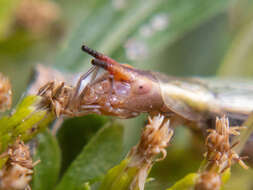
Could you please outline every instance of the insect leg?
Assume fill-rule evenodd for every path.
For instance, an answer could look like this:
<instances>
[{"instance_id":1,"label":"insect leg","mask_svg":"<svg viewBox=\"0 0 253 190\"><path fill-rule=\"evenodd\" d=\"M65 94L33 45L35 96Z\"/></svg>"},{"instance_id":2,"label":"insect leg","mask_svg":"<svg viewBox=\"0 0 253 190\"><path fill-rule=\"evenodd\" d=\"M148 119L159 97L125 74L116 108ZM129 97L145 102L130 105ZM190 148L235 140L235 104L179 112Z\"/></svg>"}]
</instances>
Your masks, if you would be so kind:
<instances>
[{"instance_id":1,"label":"insect leg","mask_svg":"<svg viewBox=\"0 0 253 190\"><path fill-rule=\"evenodd\" d=\"M75 109L76 107L76 106L78 103L78 93L79 93L82 81L86 79L90 74L94 72L97 68L98 67L94 66L92 67L84 74L80 77L74 90L74 93L72 97L70 102L73 103L74 107ZM92 78L95 78L95 76L92 76ZM96 71L95 73L97 73Z\"/></svg>"}]
</instances>

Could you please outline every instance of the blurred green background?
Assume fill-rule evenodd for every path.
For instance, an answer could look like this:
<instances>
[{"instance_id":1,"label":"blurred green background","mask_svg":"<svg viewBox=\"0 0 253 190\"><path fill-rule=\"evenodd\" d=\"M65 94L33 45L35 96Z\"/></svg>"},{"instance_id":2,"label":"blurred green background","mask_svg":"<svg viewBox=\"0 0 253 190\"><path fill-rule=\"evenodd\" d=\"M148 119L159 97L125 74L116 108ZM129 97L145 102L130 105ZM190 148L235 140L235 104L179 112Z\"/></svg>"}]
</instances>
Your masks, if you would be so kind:
<instances>
[{"instance_id":1,"label":"blurred green background","mask_svg":"<svg viewBox=\"0 0 253 190\"><path fill-rule=\"evenodd\" d=\"M52 66L58 69L70 72L84 71L88 70L90 57L81 52L80 48L83 42L90 47L105 53L122 63L127 63L139 68L163 72L169 75L182 76L213 76L252 77L253 71L253 0L134 0L77 0L73 1L63 0L0 0L0 71L10 78L13 87L14 101L14 106L25 91L27 86L31 79L32 68L38 63ZM196 142L188 129L179 126L176 131L172 144L169 148L167 159L155 165L150 176L155 178L156 180L147 184L146 189L165 189L189 172L196 171L202 158L203 150L199 148L199 142ZM62 159L61 166L61 176L80 152L84 146L103 124L107 122L110 118L94 116L89 116L66 121L58 133L57 137L61 150ZM137 118L121 121L124 125L122 158L138 140L141 129L144 125L146 116L142 116ZM238 167L234 167L232 174L232 178L225 188L230 190L237 189L243 189L248 190L253 189L253 170L245 171ZM34 185L34 189L44 189L39 185Z\"/></svg>"}]
</instances>

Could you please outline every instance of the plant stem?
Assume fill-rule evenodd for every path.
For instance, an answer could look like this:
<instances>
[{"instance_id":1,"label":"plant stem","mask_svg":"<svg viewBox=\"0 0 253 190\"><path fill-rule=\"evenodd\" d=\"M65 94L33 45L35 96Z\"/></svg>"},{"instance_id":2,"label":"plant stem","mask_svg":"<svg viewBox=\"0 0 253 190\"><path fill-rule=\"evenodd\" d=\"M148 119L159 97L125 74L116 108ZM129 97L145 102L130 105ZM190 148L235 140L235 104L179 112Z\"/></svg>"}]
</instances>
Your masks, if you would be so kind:
<instances>
[{"instance_id":1,"label":"plant stem","mask_svg":"<svg viewBox=\"0 0 253 190\"><path fill-rule=\"evenodd\" d=\"M242 131L240 136L236 136L233 140L232 143L234 143L239 142L239 143L234 149L239 155L242 151L247 141L250 137L253 132L253 113L251 114L250 114L248 118L243 124L243 126L247 127L246 130L244 130Z\"/></svg>"}]
</instances>

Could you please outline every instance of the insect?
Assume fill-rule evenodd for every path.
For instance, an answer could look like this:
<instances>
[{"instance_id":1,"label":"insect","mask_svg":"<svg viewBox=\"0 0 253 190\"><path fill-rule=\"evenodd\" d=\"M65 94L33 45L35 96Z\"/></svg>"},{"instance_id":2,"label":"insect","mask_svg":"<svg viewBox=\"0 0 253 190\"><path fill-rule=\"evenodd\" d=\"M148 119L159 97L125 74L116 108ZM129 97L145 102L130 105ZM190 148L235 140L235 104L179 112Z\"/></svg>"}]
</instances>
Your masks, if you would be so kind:
<instances>
[{"instance_id":1,"label":"insect","mask_svg":"<svg viewBox=\"0 0 253 190\"><path fill-rule=\"evenodd\" d=\"M134 117L145 112L150 114L159 113L169 117L176 123L187 123L199 128L208 123L210 119L213 119L215 125L215 117L225 115L234 120L242 121L246 119L253 109L253 85L248 81L244 81L232 83L232 80L224 80L212 79L212 80L196 78L181 78L169 76L156 72L139 70L128 65L120 64L114 60L102 54L83 45L81 49L96 58L91 61L93 67L79 79L75 89L74 97L72 97L72 113L84 114L89 113L94 113L106 115L112 115L124 118ZM84 89L80 89L81 84L89 75L93 75L91 81L86 85ZM97 75L96 68L101 68L107 72L101 75Z\"/></svg>"},{"instance_id":2,"label":"insect","mask_svg":"<svg viewBox=\"0 0 253 190\"><path fill-rule=\"evenodd\" d=\"M226 80L193 78L182 78L169 76L156 72L139 70L128 65L121 64L109 57L102 54L83 45L82 50L95 58L91 62L93 66L88 72L83 75L72 89L67 91L69 92L64 104L57 105L58 112L70 116L86 115L91 113L115 116L122 118L128 118L135 117L142 113L147 113L152 116L159 113L169 118L171 127L182 123L191 127L197 131L205 131L211 124L215 125L215 117L224 115L228 116L231 124L241 125L241 124L253 110L253 84L247 81L235 82L234 83L230 80ZM81 83L89 79L88 84L83 88ZM99 68L107 72L98 74Z\"/></svg>"}]
</instances>

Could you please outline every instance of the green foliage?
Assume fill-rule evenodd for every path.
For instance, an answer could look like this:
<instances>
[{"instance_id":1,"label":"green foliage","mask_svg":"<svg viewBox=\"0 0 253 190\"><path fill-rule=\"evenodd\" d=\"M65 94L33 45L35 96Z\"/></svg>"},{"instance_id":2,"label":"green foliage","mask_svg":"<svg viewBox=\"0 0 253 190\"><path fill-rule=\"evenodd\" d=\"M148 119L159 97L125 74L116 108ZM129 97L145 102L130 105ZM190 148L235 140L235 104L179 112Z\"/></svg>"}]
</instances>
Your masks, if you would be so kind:
<instances>
[{"instance_id":1,"label":"green foliage","mask_svg":"<svg viewBox=\"0 0 253 190\"><path fill-rule=\"evenodd\" d=\"M130 160L127 158L126 158L118 165L109 170L108 172L102 181L100 186L99 190L112 190L117 188L119 190L124 190L129 189L130 185L132 181L136 175L137 174L138 168L134 167L136 168L127 169L126 171L127 164L128 165Z\"/></svg>"},{"instance_id":2,"label":"green foliage","mask_svg":"<svg viewBox=\"0 0 253 190\"><path fill-rule=\"evenodd\" d=\"M32 189L34 190L38 190L53 189L58 179L60 170L61 162L61 157L60 148L56 139L48 130L43 133L39 134L37 138L36 138L38 145L35 156L33 158L34 161L40 160L40 162L35 166L34 170L34 174L32 184Z\"/></svg>"},{"instance_id":3,"label":"green foliage","mask_svg":"<svg viewBox=\"0 0 253 190\"><path fill-rule=\"evenodd\" d=\"M123 127L115 122L104 127L100 130L98 132L90 141L84 148L78 156L72 163L68 169L65 173L58 185L57 184L56 190L72 189L75 190L84 186L85 182L92 182L96 181L110 168L118 162L122 155L123 138Z\"/></svg>"},{"instance_id":4,"label":"green foliage","mask_svg":"<svg viewBox=\"0 0 253 190\"><path fill-rule=\"evenodd\" d=\"M198 174L196 173L191 173L189 174L180 180L177 181L172 187L167 189L168 190L189 190L193 189L193 188L195 184L196 178L197 180Z\"/></svg>"},{"instance_id":5,"label":"green foliage","mask_svg":"<svg viewBox=\"0 0 253 190\"><path fill-rule=\"evenodd\" d=\"M83 43L114 58L121 62L126 62L145 69L155 68L169 74L185 75L209 73L214 74L221 61L221 66L218 70L218 76L252 76L253 69L252 64L252 3L247 0L141 0L79 0L75 1L55 0L62 8L62 19L65 29L61 32L65 34L60 44L55 42L58 32L53 36L36 40L26 32L17 32L7 40L4 37L9 28L11 22L14 18L13 11L17 5L15 0L1 0L0 5L0 61L1 71L5 72L11 77L14 88L14 96L19 98L24 88L31 65L39 61L49 63L58 68L67 71L85 72L90 65L90 56L83 53L80 48ZM35 160L41 159L41 163L36 166L33 183L33 189L79 190L98 189L98 185L93 183L104 179L99 189L106 189L109 185L105 183L112 179L102 178L108 170L111 174L123 168L124 162L114 167L119 162L123 155L123 148L126 153L139 137L139 132L144 123L140 118L122 122L126 128L116 122L103 127L110 120L99 116L86 116L82 118L75 118L65 121L57 134L56 138L47 132L42 134L38 138L39 143ZM174 184L169 190L188 189L192 186L197 174L193 173L186 175L190 170L196 171L195 167L200 158L203 142L197 141L196 136L186 135L181 131L177 131L182 137L172 142L171 151L165 161L155 165L150 175L156 179L147 186L147 190L164 189ZM54 115L43 110L36 110L36 104L40 97L28 96L20 104L12 116L5 116L0 121L0 131L1 153L20 135L25 140L29 140L46 127L54 119ZM233 178L233 176L240 178L237 174L244 171L232 172L232 181L242 185L248 184L248 190L252 181L252 173L248 172L243 181ZM123 181L116 181L116 185L125 184L132 176L122 176ZM237 17L236 21L230 18L231 14ZM246 139L250 132L243 132ZM30 133L34 126L38 126L34 132ZM128 129L133 126L139 129ZM238 186L230 186L230 190ZM0 159L1 164L6 160ZM237 11L243 7L242 11Z\"/></svg>"},{"instance_id":6,"label":"green foliage","mask_svg":"<svg viewBox=\"0 0 253 190\"><path fill-rule=\"evenodd\" d=\"M18 1L16 0L1 0L0 3L0 36L0 41L5 38L8 33L7 32L11 24L12 20L12 16L14 13L14 11L18 4Z\"/></svg>"},{"instance_id":7,"label":"green foliage","mask_svg":"<svg viewBox=\"0 0 253 190\"><path fill-rule=\"evenodd\" d=\"M253 39L252 35L253 31L253 22L251 21L250 23L246 24L240 32L236 36L234 40L233 41L232 45L227 54L219 70L218 71L218 75L225 76L249 77L253 75L253 66L252 64L253 58L252 54L253 50Z\"/></svg>"},{"instance_id":8,"label":"green foliage","mask_svg":"<svg viewBox=\"0 0 253 190\"><path fill-rule=\"evenodd\" d=\"M222 0L218 1L208 0L204 1L200 0L194 0L190 1L186 0L166 0L168 1L158 0L155 1L151 0L128 1L126 5L121 8L116 8L114 3L109 3L105 0L100 0L93 3L98 5L91 11L85 14L83 19L79 18L80 25L73 31L66 46L58 55L56 59L55 66L68 70L72 70L87 69L87 64L89 64L90 57L78 49L84 43L96 50L101 51L108 55L113 55L115 59L122 54L123 47L125 46L128 39L133 39L137 42L141 42L146 48L151 50L147 52L149 57L143 57L146 59L153 56L166 45L170 44L188 31L191 30L199 24L204 22L211 17L217 14L229 6L229 0ZM154 29L154 34L148 37L146 37L140 33L141 29L146 26L152 27L150 23L153 19L158 19L158 23L160 17L165 24L164 28ZM131 61L132 60L126 57L127 61Z\"/></svg>"},{"instance_id":9,"label":"green foliage","mask_svg":"<svg viewBox=\"0 0 253 190\"><path fill-rule=\"evenodd\" d=\"M75 118L71 118L66 120L61 127L57 133L57 139L59 143L61 149L62 157L62 162L61 173L65 172L65 171L71 163L78 155L82 150L83 148L91 139L98 131L100 128L108 122L108 117L101 117L97 115L88 115L83 117ZM69 140L73 138L74 136L74 140Z\"/></svg>"},{"instance_id":10,"label":"green foliage","mask_svg":"<svg viewBox=\"0 0 253 190\"><path fill-rule=\"evenodd\" d=\"M47 127L50 122L54 119L54 115L46 110L47 109L41 109L39 108L39 104L41 100L41 97L35 96L26 96L17 107L14 113L10 116L4 116L0 121L0 126L1 126L0 130L1 148L1 152L4 152L8 145L9 145L14 142L17 138L18 137L20 137L20 139L25 141L29 140L35 136L36 134L40 132Z\"/></svg>"}]
</instances>

